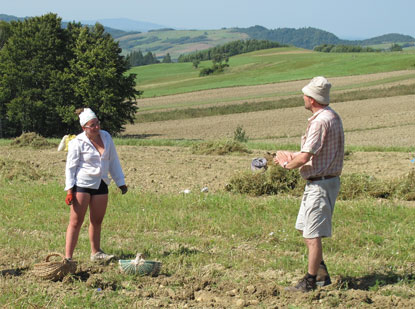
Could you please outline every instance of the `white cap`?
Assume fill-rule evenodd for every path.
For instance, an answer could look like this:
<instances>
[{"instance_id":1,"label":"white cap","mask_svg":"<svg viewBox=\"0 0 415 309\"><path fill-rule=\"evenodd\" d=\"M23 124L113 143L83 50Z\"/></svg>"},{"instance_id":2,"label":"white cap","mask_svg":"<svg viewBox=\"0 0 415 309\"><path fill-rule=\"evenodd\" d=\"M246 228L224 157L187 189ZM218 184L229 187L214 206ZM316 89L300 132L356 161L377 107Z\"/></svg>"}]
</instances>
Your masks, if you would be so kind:
<instances>
[{"instance_id":1,"label":"white cap","mask_svg":"<svg viewBox=\"0 0 415 309\"><path fill-rule=\"evenodd\" d=\"M330 101L330 97L329 96L331 85L325 77L319 76L318 77L314 77L310 82L310 83L303 88L302 91L305 95L313 98L319 103L324 105L328 105Z\"/></svg>"},{"instance_id":2,"label":"white cap","mask_svg":"<svg viewBox=\"0 0 415 309\"><path fill-rule=\"evenodd\" d=\"M83 112L79 115L80 121L80 123L82 127L89 121L98 117L96 115L90 108L84 108Z\"/></svg>"}]
</instances>

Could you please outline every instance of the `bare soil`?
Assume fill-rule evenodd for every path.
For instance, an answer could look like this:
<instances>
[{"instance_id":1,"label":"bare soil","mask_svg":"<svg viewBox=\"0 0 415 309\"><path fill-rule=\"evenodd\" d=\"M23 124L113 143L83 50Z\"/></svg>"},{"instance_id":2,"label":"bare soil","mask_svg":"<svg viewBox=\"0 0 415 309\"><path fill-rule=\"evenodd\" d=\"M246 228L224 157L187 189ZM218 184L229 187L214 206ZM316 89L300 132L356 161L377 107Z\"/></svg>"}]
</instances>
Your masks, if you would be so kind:
<instances>
[{"instance_id":1,"label":"bare soil","mask_svg":"<svg viewBox=\"0 0 415 309\"><path fill-rule=\"evenodd\" d=\"M169 307L174 308L296 308L329 308L333 307L344 308L413 308L415 304L415 294L412 288L405 286L400 286L399 282L405 274L383 272L361 277L354 277L332 276L332 284L308 293L293 293L285 291L283 286L278 282L285 282L289 284L295 284L302 276L301 272L287 273L282 270L275 270L271 269L264 272L256 273L249 271L237 271L215 263L205 265L197 272L189 274L186 268L178 268L172 273L163 271L156 277L139 277L135 279L122 281L113 272L118 266L114 263L100 266L85 262L79 265L75 274L56 282L44 281L35 277L31 271L27 258L23 259L27 263L5 269L3 265L10 265L10 259L3 259L7 254L0 249L0 289L7 292L15 286L31 286L30 290L23 293L4 307L16 307L12 304L24 303L25 293L41 292L46 298L53 300L52 307L64 307L62 300L68 299L68 295L77 293L79 284L85 285L89 289L95 291L93 298L97 303L108 295L117 291L121 307L125 300L134 301L134 307L143 308ZM245 255L255 254L254 249L242 244L237 250L242 250ZM379 288L375 291L369 290L380 280ZM407 295L402 297L395 295ZM115 302L113 306L118 307ZM105 275L110 273L114 275Z\"/></svg>"}]
</instances>

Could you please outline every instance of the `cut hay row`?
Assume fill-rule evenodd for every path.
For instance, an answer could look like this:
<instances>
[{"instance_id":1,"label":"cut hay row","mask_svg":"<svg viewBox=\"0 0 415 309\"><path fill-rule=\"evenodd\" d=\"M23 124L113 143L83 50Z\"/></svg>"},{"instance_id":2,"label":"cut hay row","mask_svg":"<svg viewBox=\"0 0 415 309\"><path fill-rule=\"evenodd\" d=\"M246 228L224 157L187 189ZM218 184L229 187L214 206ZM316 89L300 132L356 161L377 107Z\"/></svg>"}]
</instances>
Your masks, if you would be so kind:
<instances>
[{"instance_id":1,"label":"cut hay row","mask_svg":"<svg viewBox=\"0 0 415 309\"><path fill-rule=\"evenodd\" d=\"M277 97L301 94L301 89L307 81L302 80L253 86L225 88L173 95L141 99L137 100L140 111L164 109L169 108L176 108L194 106L205 106L221 104L233 104L241 102L269 99ZM376 87L378 83L390 86L407 82L412 83L415 81L415 75L414 71L403 70L405 71L400 71L353 76L329 78L333 86L333 90L337 91L345 89L352 89ZM394 81L395 77L403 80Z\"/></svg>"},{"instance_id":2,"label":"cut hay row","mask_svg":"<svg viewBox=\"0 0 415 309\"><path fill-rule=\"evenodd\" d=\"M188 189L192 192L200 192L201 188L208 187L210 193L222 191L232 176L240 172L249 171L252 159L256 157L262 157L266 155L266 151L258 150L248 153L241 153L233 155L214 155L194 154L189 147L172 147L116 146L125 174L127 183L130 189L146 192L179 194L183 190ZM35 150L31 148L18 148L1 145L0 162L4 162L3 170L17 165L28 166L36 161L38 174L46 175L42 178L31 178L29 182L51 183L58 182L61 187L62 199L54 202L63 206L64 190L64 178L62 174L65 168L66 152L58 152L54 149L42 150ZM415 165L410 161L414 154L402 152L352 152L345 161L344 174L359 174L374 175L378 178L385 179L395 178L407 174ZM22 179L27 176L27 169L15 170L13 179ZM40 185L43 189L47 191L47 186ZM270 147L269 151L279 150ZM0 172L0 178L5 176ZM111 188L116 191L112 183ZM46 233L43 237L48 237Z\"/></svg>"},{"instance_id":3,"label":"cut hay row","mask_svg":"<svg viewBox=\"0 0 415 309\"><path fill-rule=\"evenodd\" d=\"M309 113L304 107L275 110L191 119L174 120L161 122L145 123L127 126L126 135L152 134L154 138L173 139L190 139L215 140L233 137L233 134L238 125L242 126L250 139L275 141L277 143L297 143L304 129ZM352 145L368 145L368 141L363 133L371 135L369 145L388 146L408 146L410 135L407 127L415 123L415 95L374 99L332 104L333 109L339 112L343 120L346 133L346 142ZM386 135L390 137L395 131L398 133L407 131L407 138L390 138L386 139L381 135L383 131L392 133ZM348 138L354 136L352 143ZM381 133L374 134L375 130Z\"/></svg>"}]
</instances>

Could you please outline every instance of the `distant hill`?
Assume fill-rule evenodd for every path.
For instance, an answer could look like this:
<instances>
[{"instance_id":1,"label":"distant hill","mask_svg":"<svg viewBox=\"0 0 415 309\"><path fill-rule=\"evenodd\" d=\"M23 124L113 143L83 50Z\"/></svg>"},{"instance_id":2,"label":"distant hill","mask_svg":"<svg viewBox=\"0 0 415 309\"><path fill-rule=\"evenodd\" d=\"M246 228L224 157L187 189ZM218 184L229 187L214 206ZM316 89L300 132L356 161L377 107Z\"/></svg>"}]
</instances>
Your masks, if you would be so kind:
<instances>
[{"instance_id":1,"label":"distant hill","mask_svg":"<svg viewBox=\"0 0 415 309\"><path fill-rule=\"evenodd\" d=\"M112 27L105 26L103 23L105 31L111 35L115 39L119 37L131 34L134 34L141 33L136 31L132 32L128 32L123 30L111 28ZM3 20L8 22L13 21L22 21L27 18L30 18L28 17L18 17L10 15L2 14L0 14L0 20ZM67 21L63 21L62 23L62 27L65 28L66 27L68 23ZM96 23L94 22L84 25L93 25Z\"/></svg>"},{"instance_id":2,"label":"distant hill","mask_svg":"<svg viewBox=\"0 0 415 309\"><path fill-rule=\"evenodd\" d=\"M3 21L9 22L15 20L23 20L28 17L18 17L10 15L4 14L0 14L0 20L5 20Z\"/></svg>"},{"instance_id":3,"label":"distant hill","mask_svg":"<svg viewBox=\"0 0 415 309\"><path fill-rule=\"evenodd\" d=\"M121 18L122 19L112 19L86 20L82 22L83 24L92 25L97 21L103 25L106 31L112 35L119 42L120 46L123 50L123 54L140 50L144 53L152 52L160 59L165 56L168 52L173 60L177 60L180 55L192 52L204 50L233 41L246 39L267 40L277 42L281 44L290 45L307 49L312 49L316 46L324 44L334 44L370 46L376 45L397 43L413 45L415 40L412 36L392 33L365 40L342 40L332 33L319 29L310 27L297 29L289 28L268 29L261 26L255 26L247 28L224 28L216 30L176 30L160 25ZM8 15L0 14L0 20L23 20L24 18ZM68 22L63 22L64 28ZM126 31L134 28L135 31ZM141 29L139 33L137 29Z\"/></svg>"},{"instance_id":4,"label":"distant hill","mask_svg":"<svg viewBox=\"0 0 415 309\"><path fill-rule=\"evenodd\" d=\"M373 38L360 41L362 45L371 45L389 43L411 42L415 42L415 40L412 36L399 34L395 33L390 33L392 34L387 34Z\"/></svg>"},{"instance_id":5,"label":"distant hill","mask_svg":"<svg viewBox=\"0 0 415 309\"><path fill-rule=\"evenodd\" d=\"M94 24L98 22L103 25L112 28L122 30L128 32L146 32L150 30L162 29L168 27L152 23L139 21L123 18L117 18L115 19L108 19L86 20L81 20L81 24Z\"/></svg>"},{"instance_id":6,"label":"distant hill","mask_svg":"<svg viewBox=\"0 0 415 309\"><path fill-rule=\"evenodd\" d=\"M141 32L128 32L121 30L112 28L105 26L104 25L104 30L108 33L115 39L128 35L137 34ZM67 27L68 22L62 22L62 27L65 28ZM86 25L91 27L96 23L90 24L85 24L81 23L81 24Z\"/></svg>"},{"instance_id":7,"label":"distant hill","mask_svg":"<svg viewBox=\"0 0 415 309\"><path fill-rule=\"evenodd\" d=\"M276 41L282 44L287 44L308 49L312 49L316 46L323 44L333 44L337 45L341 44L346 45L358 45L365 46L388 43L415 42L415 38L408 35L396 34L397 33L387 34L370 39L360 40L344 40L340 39L332 33L311 27L298 29L288 28L281 28L270 30L261 26L253 26L255 27L243 28L235 28L236 32L244 33L248 34L251 38L274 41Z\"/></svg>"},{"instance_id":8,"label":"distant hill","mask_svg":"<svg viewBox=\"0 0 415 309\"><path fill-rule=\"evenodd\" d=\"M121 47L124 53L134 50L140 50L143 52L151 52L156 54L160 58L169 53L174 61L182 54L203 50L234 41L246 39L267 40L277 42L281 44L290 45L307 49L312 49L316 46L324 44L336 44L369 46L379 44L376 42L387 43L399 43L410 42L414 43L415 39L411 36L398 34L388 34L375 38L364 40L343 40L331 33L326 31L310 27L297 29L289 28L282 28L271 30L261 26L254 26L247 28L235 28L215 30L180 30L164 29L133 35L122 36L118 38Z\"/></svg>"},{"instance_id":9,"label":"distant hill","mask_svg":"<svg viewBox=\"0 0 415 309\"><path fill-rule=\"evenodd\" d=\"M185 30L161 29L133 35L128 35L117 38L124 54L134 50L136 51L149 52L155 53L157 57L162 57L166 54L169 53L172 59L175 60L182 54L204 50L233 41L240 40L249 39L248 34L234 32L230 29L212 30Z\"/></svg>"},{"instance_id":10,"label":"distant hill","mask_svg":"<svg viewBox=\"0 0 415 309\"><path fill-rule=\"evenodd\" d=\"M263 40L276 41L282 44L287 44L302 48L311 49L318 45L325 44L340 44L341 40L336 36L329 32L314 28L302 28L298 29L290 28L281 28L270 30L259 25L247 28L235 28L234 31L240 33L245 33L251 38L259 39Z\"/></svg>"}]
</instances>

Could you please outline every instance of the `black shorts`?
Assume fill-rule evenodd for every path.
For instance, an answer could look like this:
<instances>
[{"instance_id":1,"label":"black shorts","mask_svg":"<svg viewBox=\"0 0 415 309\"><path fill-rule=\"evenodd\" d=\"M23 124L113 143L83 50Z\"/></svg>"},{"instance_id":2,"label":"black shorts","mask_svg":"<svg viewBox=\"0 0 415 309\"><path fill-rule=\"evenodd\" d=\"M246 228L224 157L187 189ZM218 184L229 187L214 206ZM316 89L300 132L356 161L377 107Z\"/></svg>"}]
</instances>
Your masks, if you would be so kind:
<instances>
[{"instance_id":1,"label":"black shorts","mask_svg":"<svg viewBox=\"0 0 415 309\"><path fill-rule=\"evenodd\" d=\"M88 193L91 195L101 195L108 194L108 187L106 183L102 180L99 188L97 189L93 189L89 188L79 187L75 185L73 188L73 192L77 192Z\"/></svg>"}]
</instances>

